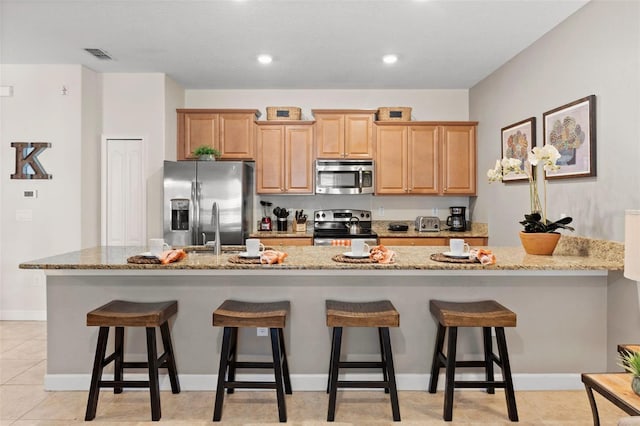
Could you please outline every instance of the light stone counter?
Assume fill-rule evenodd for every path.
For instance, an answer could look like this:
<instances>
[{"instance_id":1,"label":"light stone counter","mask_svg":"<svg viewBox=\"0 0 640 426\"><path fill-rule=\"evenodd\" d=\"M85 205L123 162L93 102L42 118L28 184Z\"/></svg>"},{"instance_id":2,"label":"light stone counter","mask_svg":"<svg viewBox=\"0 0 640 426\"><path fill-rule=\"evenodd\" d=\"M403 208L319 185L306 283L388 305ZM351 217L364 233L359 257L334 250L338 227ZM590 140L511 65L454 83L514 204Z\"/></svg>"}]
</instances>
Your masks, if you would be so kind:
<instances>
[{"instance_id":1,"label":"light stone counter","mask_svg":"<svg viewBox=\"0 0 640 426\"><path fill-rule=\"evenodd\" d=\"M444 247L397 247L397 263L390 265L358 265L335 263L330 257L345 250L338 247L285 247L289 255L284 264L275 266L230 264L226 253L218 259L209 253L191 253L185 261L167 266L125 264L127 256L142 252L143 248L95 248L23 263L20 268L40 269L46 274L48 345L45 388L49 390L87 390L97 335L97 327L86 327L86 313L113 299L141 301L178 300L178 315L170 320L181 384L184 390L214 390L222 330L211 326L211 312L226 299L257 301L289 300L292 308L285 331L294 391L325 389L331 334L325 323L325 299L359 301L389 299L400 312L400 327L390 330L399 389L425 390L436 327L427 307L430 299L461 301L495 299L518 314L518 326L506 330L516 389L581 389L580 373L586 371L607 371L609 347L615 348L608 340L608 287L622 276L621 244L578 239L561 241L557 256L528 256L518 247L491 247L499 261L492 266L449 264L431 261L428 256ZM349 359L379 360L377 333L373 329L351 328L345 331L345 346ZM251 328L240 332L240 357L258 360L268 360L269 344ZM459 330L459 356L466 360L481 357L481 334L475 330ZM131 360L145 360L144 329L132 329L126 332L126 352ZM168 380L164 376L160 381L166 389Z\"/></svg>"},{"instance_id":2,"label":"light stone counter","mask_svg":"<svg viewBox=\"0 0 640 426\"><path fill-rule=\"evenodd\" d=\"M393 270L397 271L410 270L472 270L476 271L505 270L525 270L538 271L561 270L621 270L623 266L623 258L621 245L616 243L601 242L596 253L592 255L586 251L590 249L579 245L573 250L571 243L562 243L556 251L563 255L545 256L527 255L521 247L489 247L498 259L495 265L485 266L475 263L447 263L430 260L430 254L446 251L444 247L409 247L405 246L391 247L396 253L396 261L392 264L360 263L343 263L332 260L333 256L347 250L343 247L291 246L282 249L289 255L281 265L238 264L229 262L229 258L236 255L232 253L223 253L218 257L207 251L190 252L185 260L168 265L128 264L127 257L147 251L146 247L98 247L22 263L19 267L24 269L107 270L156 270L160 271L177 270L258 270L262 272L270 270L343 270L347 269L364 270ZM569 237L568 241L573 242L583 240Z\"/></svg>"}]
</instances>

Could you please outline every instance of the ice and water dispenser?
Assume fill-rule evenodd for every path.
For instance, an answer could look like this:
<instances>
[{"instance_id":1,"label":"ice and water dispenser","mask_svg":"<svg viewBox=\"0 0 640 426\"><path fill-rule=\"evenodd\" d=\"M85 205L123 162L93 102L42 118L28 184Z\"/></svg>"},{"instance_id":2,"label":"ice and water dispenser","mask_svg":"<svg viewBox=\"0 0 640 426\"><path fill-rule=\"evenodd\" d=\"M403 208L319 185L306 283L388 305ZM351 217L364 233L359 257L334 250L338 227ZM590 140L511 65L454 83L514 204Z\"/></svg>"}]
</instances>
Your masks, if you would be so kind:
<instances>
[{"instance_id":1,"label":"ice and water dispenser","mask_svg":"<svg viewBox=\"0 0 640 426\"><path fill-rule=\"evenodd\" d=\"M171 205L171 231L189 231L189 209L190 199L171 199L170 203Z\"/></svg>"}]
</instances>

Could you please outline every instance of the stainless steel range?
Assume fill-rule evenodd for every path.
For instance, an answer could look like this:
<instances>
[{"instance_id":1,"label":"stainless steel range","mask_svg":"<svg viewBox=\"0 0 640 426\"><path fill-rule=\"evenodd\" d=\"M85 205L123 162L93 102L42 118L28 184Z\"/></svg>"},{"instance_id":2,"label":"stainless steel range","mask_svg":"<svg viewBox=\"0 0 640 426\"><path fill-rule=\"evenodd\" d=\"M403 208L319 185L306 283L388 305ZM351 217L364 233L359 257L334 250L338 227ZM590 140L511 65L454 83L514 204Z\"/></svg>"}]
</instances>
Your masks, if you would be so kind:
<instances>
[{"instance_id":1,"label":"stainless steel range","mask_svg":"<svg viewBox=\"0 0 640 426\"><path fill-rule=\"evenodd\" d=\"M364 239L366 243L371 246L377 244L377 234L372 231L372 218L371 211L350 209L334 209L332 210L319 210L314 212L314 245L350 245L352 239Z\"/></svg>"}]
</instances>

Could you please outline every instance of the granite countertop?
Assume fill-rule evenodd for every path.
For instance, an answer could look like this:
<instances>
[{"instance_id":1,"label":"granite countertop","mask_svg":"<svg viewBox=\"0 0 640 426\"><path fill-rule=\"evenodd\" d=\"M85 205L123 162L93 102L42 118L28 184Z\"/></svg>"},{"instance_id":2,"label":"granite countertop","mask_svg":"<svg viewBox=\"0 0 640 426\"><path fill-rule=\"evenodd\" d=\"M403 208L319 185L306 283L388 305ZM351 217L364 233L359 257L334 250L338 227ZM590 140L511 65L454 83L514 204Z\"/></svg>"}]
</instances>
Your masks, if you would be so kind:
<instances>
[{"instance_id":1,"label":"granite countertop","mask_svg":"<svg viewBox=\"0 0 640 426\"><path fill-rule=\"evenodd\" d=\"M489 238L487 223L479 223L471 222L471 228L465 231L449 231L446 225L441 220L441 231L433 232L420 232L415 230L415 221L373 221L372 226L373 231L377 233L379 237L420 238L453 238L476 237ZM390 231L388 228L390 223L398 223L405 224L409 227L407 231Z\"/></svg>"},{"instance_id":2,"label":"granite countertop","mask_svg":"<svg viewBox=\"0 0 640 426\"><path fill-rule=\"evenodd\" d=\"M472 222L469 230L463 232L446 230L447 226L442 223L442 231L434 232L420 232L416 231L414 221L409 221L398 220L394 221L372 221L372 230L380 237L419 238L456 238L475 237L488 238L488 225L485 223L478 223ZM313 238L313 222L307 222L306 232L295 232L290 223L287 231L257 231L250 234L251 238ZM390 223L400 223L405 224L409 227L407 231L390 231L388 228Z\"/></svg>"},{"instance_id":3,"label":"granite countertop","mask_svg":"<svg viewBox=\"0 0 640 426\"><path fill-rule=\"evenodd\" d=\"M182 261L167 265L129 264L125 261L128 257L146 251L146 247L97 247L32 261L19 264L22 269L118 270L173 269L198 270L214 269L245 270L265 268L270 269L313 270L370 269L401 270L562 270L623 270L623 247L622 243L563 236L553 256L543 256L527 255L521 247L490 247L497 259L497 264L486 266L478 264L437 262L430 259L431 254L443 252L446 248L433 246L419 247L399 246L391 248L396 252L396 262L392 264L358 263L344 263L333 261L332 256L348 251L343 247L287 246L282 249L289 254L282 265L242 264L232 263L228 260L237 253L225 252L218 257L207 251L193 251Z\"/></svg>"}]
</instances>

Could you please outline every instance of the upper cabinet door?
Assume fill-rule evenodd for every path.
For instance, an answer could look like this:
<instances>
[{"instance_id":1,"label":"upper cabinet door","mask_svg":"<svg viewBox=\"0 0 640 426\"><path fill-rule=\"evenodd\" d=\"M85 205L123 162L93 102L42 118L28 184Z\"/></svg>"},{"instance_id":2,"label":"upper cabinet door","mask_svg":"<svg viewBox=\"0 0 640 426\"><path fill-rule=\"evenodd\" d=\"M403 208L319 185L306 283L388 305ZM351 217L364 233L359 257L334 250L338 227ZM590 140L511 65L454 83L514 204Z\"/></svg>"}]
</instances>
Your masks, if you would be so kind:
<instances>
[{"instance_id":1,"label":"upper cabinet door","mask_svg":"<svg viewBox=\"0 0 640 426\"><path fill-rule=\"evenodd\" d=\"M284 126L280 125L260 125L257 130L257 136L256 187L257 193L282 193L285 191L284 170L285 165L284 140Z\"/></svg>"},{"instance_id":2,"label":"upper cabinet door","mask_svg":"<svg viewBox=\"0 0 640 426\"><path fill-rule=\"evenodd\" d=\"M407 145L407 149L408 177L407 182L409 194L438 194L439 190L438 183L438 160L439 156L438 147L438 127L434 125L432 126L408 126Z\"/></svg>"},{"instance_id":3,"label":"upper cabinet door","mask_svg":"<svg viewBox=\"0 0 640 426\"><path fill-rule=\"evenodd\" d=\"M218 148L218 114L200 113L196 114L186 113L178 113L178 159L182 160L191 158L195 158L192 153L196 148L202 145Z\"/></svg>"},{"instance_id":4,"label":"upper cabinet door","mask_svg":"<svg viewBox=\"0 0 640 426\"><path fill-rule=\"evenodd\" d=\"M230 113L228 114L219 114L220 138L220 144L221 158L226 159L254 159L254 114L236 114Z\"/></svg>"},{"instance_id":5,"label":"upper cabinet door","mask_svg":"<svg viewBox=\"0 0 640 426\"><path fill-rule=\"evenodd\" d=\"M316 154L317 158L326 159L372 159L374 154L374 131L373 124L376 112L372 110L312 110L315 119L317 148Z\"/></svg>"},{"instance_id":6,"label":"upper cabinet door","mask_svg":"<svg viewBox=\"0 0 640 426\"><path fill-rule=\"evenodd\" d=\"M476 143L475 138L476 126L472 125L447 125L442 127L442 160L441 164L442 174L442 194L451 194L476 195Z\"/></svg>"},{"instance_id":7,"label":"upper cabinet door","mask_svg":"<svg viewBox=\"0 0 640 426\"><path fill-rule=\"evenodd\" d=\"M407 126L377 126L377 142L378 146L377 150L376 173L376 194L406 194L407 190Z\"/></svg>"},{"instance_id":8,"label":"upper cabinet door","mask_svg":"<svg viewBox=\"0 0 640 426\"><path fill-rule=\"evenodd\" d=\"M345 118L343 114L317 114L316 119L317 158L344 158L344 153L345 139L344 135L345 123Z\"/></svg>"},{"instance_id":9,"label":"upper cabinet door","mask_svg":"<svg viewBox=\"0 0 640 426\"><path fill-rule=\"evenodd\" d=\"M220 150L222 160L227 159L248 160L255 159L255 120L259 114L259 110L239 109L177 109L178 130L177 128L177 160L195 159L192 153L198 146L205 145Z\"/></svg>"},{"instance_id":10,"label":"upper cabinet door","mask_svg":"<svg viewBox=\"0 0 640 426\"><path fill-rule=\"evenodd\" d=\"M313 126L303 126L287 125L285 131L285 175L286 189L288 193L313 193L314 186L313 185Z\"/></svg>"},{"instance_id":11,"label":"upper cabinet door","mask_svg":"<svg viewBox=\"0 0 640 426\"><path fill-rule=\"evenodd\" d=\"M345 121L344 157L355 159L368 159L373 158L373 128L374 114L346 114Z\"/></svg>"}]
</instances>

